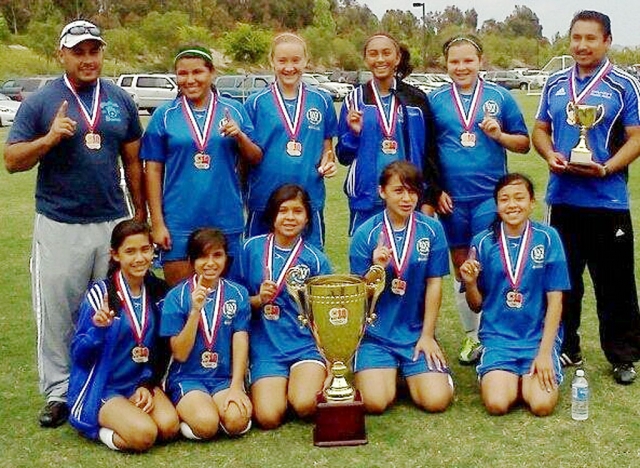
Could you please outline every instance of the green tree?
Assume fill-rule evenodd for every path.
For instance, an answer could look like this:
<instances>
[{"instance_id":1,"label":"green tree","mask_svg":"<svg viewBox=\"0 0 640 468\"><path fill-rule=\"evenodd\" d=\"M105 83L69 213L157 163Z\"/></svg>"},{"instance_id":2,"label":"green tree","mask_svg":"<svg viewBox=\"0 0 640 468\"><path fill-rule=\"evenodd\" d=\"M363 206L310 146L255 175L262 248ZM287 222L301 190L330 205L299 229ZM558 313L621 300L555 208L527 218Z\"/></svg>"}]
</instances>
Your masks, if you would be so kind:
<instances>
[{"instance_id":1,"label":"green tree","mask_svg":"<svg viewBox=\"0 0 640 468\"><path fill-rule=\"evenodd\" d=\"M108 45L107 52L109 57L114 58L117 68L118 62L129 62L134 61L145 53L146 48L146 44L139 32L125 28L116 28L105 31L104 37Z\"/></svg>"},{"instance_id":2,"label":"green tree","mask_svg":"<svg viewBox=\"0 0 640 468\"><path fill-rule=\"evenodd\" d=\"M240 23L235 30L227 33L224 37L224 44L226 53L238 62L244 62L250 64L256 64L266 59L271 40L271 34L262 29L249 24Z\"/></svg>"},{"instance_id":3,"label":"green tree","mask_svg":"<svg viewBox=\"0 0 640 468\"><path fill-rule=\"evenodd\" d=\"M152 61L157 61L164 62L169 59L182 42L181 29L189 26L189 17L185 12L172 11L166 13L150 12L142 21L140 27L140 35L145 38L147 46L146 48L148 52L157 56L155 60L152 57Z\"/></svg>"},{"instance_id":4,"label":"green tree","mask_svg":"<svg viewBox=\"0 0 640 468\"><path fill-rule=\"evenodd\" d=\"M48 21L30 21L28 31L25 37L26 45L39 54L45 57L49 60L55 57L56 52L59 47L59 38L61 19L53 17Z\"/></svg>"},{"instance_id":5,"label":"green tree","mask_svg":"<svg viewBox=\"0 0 640 468\"><path fill-rule=\"evenodd\" d=\"M2 42L6 42L9 40L11 33L8 26L7 22L4 16L0 15L0 41Z\"/></svg>"},{"instance_id":6,"label":"green tree","mask_svg":"<svg viewBox=\"0 0 640 468\"><path fill-rule=\"evenodd\" d=\"M542 37L542 27L540 24L538 16L529 8L523 5L516 5L514 12L506 18L504 23L506 33L516 37L523 37L541 39Z\"/></svg>"}]
</instances>

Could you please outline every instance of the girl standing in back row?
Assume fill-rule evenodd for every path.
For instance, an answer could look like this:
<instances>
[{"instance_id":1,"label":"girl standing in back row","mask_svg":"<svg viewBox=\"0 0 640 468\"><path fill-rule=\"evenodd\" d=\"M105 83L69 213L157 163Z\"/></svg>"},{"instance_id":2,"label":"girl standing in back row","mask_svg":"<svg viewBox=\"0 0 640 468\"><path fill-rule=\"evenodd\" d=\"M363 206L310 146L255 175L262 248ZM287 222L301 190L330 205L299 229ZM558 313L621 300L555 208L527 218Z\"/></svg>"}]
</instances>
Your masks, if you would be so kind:
<instances>
[{"instance_id":1,"label":"girl standing in back row","mask_svg":"<svg viewBox=\"0 0 640 468\"><path fill-rule=\"evenodd\" d=\"M349 198L350 216L349 236L353 235L358 226L372 216L383 211L384 204L378 193L378 180L384 168L393 161L404 160L414 163L422 172L426 185L419 195L419 207L432 215L433 209L426 204L434 205L440 192L436 183L435 151L432 116L431 110L423 92L401 81L411 72L409 51L392 37L384 33L379 33L372 36L366 41L364 49L364 62L373 75L373 79L356 89L346 97L340 114L339 135L337 154L341 164L350 165L345 185L345 191Z\"/></svg>"},{"instance_id":2,"label":"girl standing in back row","mask_svg":"<svg viewBox=\"0 0 640 468\"><path fill-rule=\"evenodd\" d=\"M463 341L458 359L461 364L472 364L478 359L481 349L478 334L479 315L472 312L467 306L460 278L459 266L466 260L472 236L487 228L494 218L496 210L492 194L497 180L507 172L506 150L525 154L529 149L529 137L522 113L508 90L498 85L484 81L478 76L482 60L482 47L477 38L470 36L458 36L446 42L443 49L449 76L454 80L452 84L440 88L427 95L434 114L439 171L443 190L437 204L437 210L446 233L454 267L454 284L456 303L466 336Z\"/></svg>"},{"instance_id":3,"label":"girl standing in back row","mask_svg":"<svg viewBox=\"0 0 640 468\"><path fill-rule=\"evenodd\" d=\"M323 212L325 200L324 177L333 177L337 171L333 150L332 139L337 133L337 121L333 103L329 95L302 82L301 78L308 61L307 47L303 39L292 33L282 33L273 39L270 58L275 74L275 82L264 90L250 96L246 102L245 107L255 127L254 137L264 154L262 162L249 168L247 201L249 214L245 232L248 238L269 232L269 225L263 218L268 198L275 189L286 183L294 183L302 186L309 195L311 203L310 229L306 239L319 248L323 248L324 238L324 225Z\"/></svg>"}]
</instances>

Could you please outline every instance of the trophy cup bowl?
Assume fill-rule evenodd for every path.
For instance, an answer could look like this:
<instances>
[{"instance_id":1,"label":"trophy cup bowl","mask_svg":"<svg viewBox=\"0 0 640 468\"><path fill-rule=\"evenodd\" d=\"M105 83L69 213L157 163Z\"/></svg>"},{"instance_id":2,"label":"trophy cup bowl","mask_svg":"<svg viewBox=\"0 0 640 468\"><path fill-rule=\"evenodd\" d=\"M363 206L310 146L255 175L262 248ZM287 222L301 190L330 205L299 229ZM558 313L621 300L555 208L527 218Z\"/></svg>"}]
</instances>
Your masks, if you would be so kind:
<instances>
[{"instance_id":1,"label":"trophy cup bowl","mask_svg":"<svg viewBox=\"0 0 640 468\"><path fill-rule=\"evenodd\" d=\"M569 162L572 164L580 164L587 165L592 163L593 159L593 153L588 147L586 138L587 132L601 121L604 115L604 106L601 104L597 106L570 103L576 125L580 127L580 135L578 145L572 149Z\"/></svg>"},{"instance_id":2,"label":"trophy cup bowl","mask_svg":"<svg viewBox=\"0 0 640 468\"><path fill-rule=\"evenodd\" d=\"M374 264L364 276L334 274L306 278L304 272L297 267L293 267L287 272L286 281L287 290L298 306L300 313L299 318L302 324L309 327L320 352L330 365L331 383L319 397L314 434L314 444L321 446L366 444L366 436L364 432L364 409L357 393L347 379L348 367L362 338L366 324L374 322L376 317L374 310L378 298L385 286L385 269Z\"/></svg>"}]
</instances>

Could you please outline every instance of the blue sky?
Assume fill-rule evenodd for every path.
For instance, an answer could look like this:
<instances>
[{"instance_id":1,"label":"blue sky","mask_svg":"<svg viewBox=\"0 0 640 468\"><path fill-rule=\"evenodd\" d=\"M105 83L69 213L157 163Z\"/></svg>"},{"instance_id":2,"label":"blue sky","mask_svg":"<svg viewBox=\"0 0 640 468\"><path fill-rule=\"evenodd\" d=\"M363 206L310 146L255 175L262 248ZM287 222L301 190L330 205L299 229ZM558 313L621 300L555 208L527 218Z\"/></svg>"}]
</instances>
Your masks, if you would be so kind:
<instances>
[{"instance_id":1,"label":"blue sky","mask_svg":"<svg viewBox=\"0 0 640 468\"><path fill-rule=\"evenodd\" d=\"M424 0L426 11L442 11L449 5L455 5L463 11L474 7L479 16L479 27L485 20L493 18L498 21L502 21L514 11L516 5L524 5L530 8L538 17L543 28L543 36L550 38L557 32L565 33L575 12L584 9L591 9L600 11L610 16L612 23L613 42L617 45L636 47L640 45L640 2L636 0L609 0L608 2L588 0L519 0L515 1L501 0L484 0L480 1L460 0ZM366 4L380 19L387 9L411 10L418 18L422 15L422 9L412 7L413 0L397 0L393 2L386 0L357 0L361 5Z\"/></svg>"}]
</instances>

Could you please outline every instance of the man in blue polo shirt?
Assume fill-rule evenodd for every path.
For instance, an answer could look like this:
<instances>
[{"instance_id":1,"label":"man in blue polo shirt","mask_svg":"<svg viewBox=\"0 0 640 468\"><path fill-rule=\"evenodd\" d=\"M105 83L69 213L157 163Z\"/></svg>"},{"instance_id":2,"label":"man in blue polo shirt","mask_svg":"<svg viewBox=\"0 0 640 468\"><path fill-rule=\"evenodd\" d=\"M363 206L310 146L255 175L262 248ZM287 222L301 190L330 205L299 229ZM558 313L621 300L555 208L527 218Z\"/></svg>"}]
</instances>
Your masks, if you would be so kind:
<instances>
[{"instance_id":1,"label":"man in blue polo shirt","mask_svg":"<svg viewBox=\"0 0 640 468\"><path fill-rule=\"evenodd\" d=\"M118 221L128 216L124 195L119 185L118 154L121 158L137 219L144 220L146 216L141 180L143 168L138 157L139 141L142 132L135 105L127 93L112 83L99 79L102 67L104 41L98 28L88 21L74 21L65 26L60 35L59 58L65 69L65 74L25 100L19 110L5 146L4 161L8 172L27 171L37 165L36 208L31 261L32 293L38 331L37 352L40 389L48 402L38 417L42 427L56 427L64 423L68 415L66 401L69 373L69 347L83 294L92 280L105 277L109 258L109 241L112 229Z\"/></svg>"},{"instance_id":2,"label":"man in blue polo shirt","mask_svg":"<svg viewBox=\"0 0 640 468\"><path fill-rule=\"evenodd\" d=\"M574 16L570 29L570 50L577 64L570 69L559 72L549 78L544 88L532 137L536 149L549 165L550 177L547 192L547 202L550 207L550 222L560 233L567 254L572 290L564 295L563 306L564 339L561 359L564 365L580 365L582 361L578 331L584 290L583 273L587 265L594 285L600 328L601 347L612 366L614 379L621 384L631 384L636 378L634 362L640 359L640 318L634 272L634 240L630 215L627 182L628 165L640 155L640 86L635 79L612 65L606 56L612 40L609 16L593 11L581 11ZM578 114L576 108L580 105L594 106L601 118L587 133L586 141L591 153L591 161L575 160L572 151L579 141Z\"/></svg>"}]
</instances>

